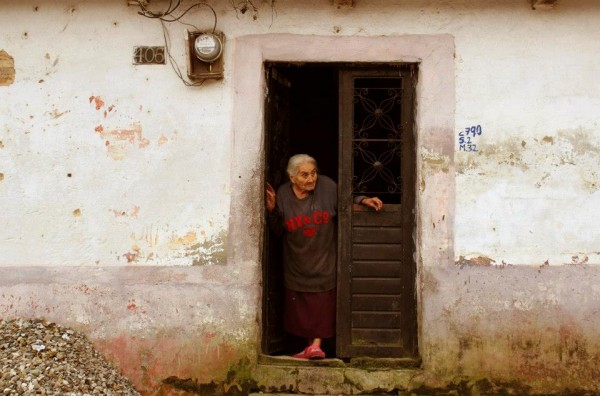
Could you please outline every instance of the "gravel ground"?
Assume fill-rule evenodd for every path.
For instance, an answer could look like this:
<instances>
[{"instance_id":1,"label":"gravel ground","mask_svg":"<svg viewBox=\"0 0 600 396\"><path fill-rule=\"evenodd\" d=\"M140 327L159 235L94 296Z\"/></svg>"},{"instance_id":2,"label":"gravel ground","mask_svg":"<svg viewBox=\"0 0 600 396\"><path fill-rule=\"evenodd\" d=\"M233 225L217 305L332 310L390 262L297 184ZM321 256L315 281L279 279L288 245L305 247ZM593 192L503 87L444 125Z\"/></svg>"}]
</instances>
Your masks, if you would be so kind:
<instances>
[{"instance_id":1,"label":"gravel ground","mask_svg":"<svg viewBox=\"0 0 600 396\"><path fill-rule=\"evenodd\" d=\"M128 396L139 395L129 380L122 376L117 368L106 361L83 334L56 324L40 320L15 319L15 320L0 320L0 395L18 395L22 396L39 395L79 396L84 395L119 395Z\"/></svg>"}]
</instances>

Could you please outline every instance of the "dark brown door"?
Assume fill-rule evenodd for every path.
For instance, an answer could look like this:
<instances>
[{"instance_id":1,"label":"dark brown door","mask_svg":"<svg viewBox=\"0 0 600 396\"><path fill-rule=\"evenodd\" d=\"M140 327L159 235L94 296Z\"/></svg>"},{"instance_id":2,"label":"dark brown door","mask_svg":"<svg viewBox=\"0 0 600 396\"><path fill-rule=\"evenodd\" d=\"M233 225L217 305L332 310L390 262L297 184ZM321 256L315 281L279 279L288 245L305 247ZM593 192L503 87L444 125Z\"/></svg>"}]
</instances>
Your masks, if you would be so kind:
<instances>
[{"instance_id":1,"label":"dark brown door","mask_svg":"<svg viewBox=\"0 0 600 396\"><path fill-rule=\"evenodd\" d=\"M353 69L340 71L340 164L339 168L338 313L337 357L348 358L362 356L392 358L417 357L417 333L414 254L415 246L413 238L415 198L415 142L413 131L415 73L412 65L383 70ZM378 213L352 203L355 195L378 196L384 201L384 209Z\"/></svg>"},{"instance_id":2,"label":"dark brown door","mask_svg":"<svg viewBox=\"0 0 600 396\"><path fill-rule=\"evenodd\" d=\"M265 178L275 189L288 179L285 174L287 162L290 155L290 126L291 122L290 111L291 96L290 91L291 83L281 71L273 67L266 67L266 76L268 91L266 99L266 105L265 122L269 137L265 141ZM266 226L265 233L263 255L263 313L262 327L263 331L262 344L263 353L270 354L279 353L285 349L286 336L283 327L283 303L284 299L283 272L281 257L282 242L280 238Z\"/></svg>"}]
</instances>

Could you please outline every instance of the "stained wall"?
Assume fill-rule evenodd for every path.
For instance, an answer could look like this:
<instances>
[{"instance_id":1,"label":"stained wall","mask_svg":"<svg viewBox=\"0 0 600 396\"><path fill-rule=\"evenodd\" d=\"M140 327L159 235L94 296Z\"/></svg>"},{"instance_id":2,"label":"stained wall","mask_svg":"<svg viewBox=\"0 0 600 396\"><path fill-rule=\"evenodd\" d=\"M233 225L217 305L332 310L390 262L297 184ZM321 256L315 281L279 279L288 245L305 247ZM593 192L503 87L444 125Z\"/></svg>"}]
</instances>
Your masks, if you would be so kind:
<instances>
[{"instance_id":1,"label":"stained wall","mask_svg":"<svg viewBox=\"0 0 600 396\"><path fill-rule=\"evenodd\" d=\"M184 29L189 26L171 23L164 32L158 20L145 18L124 1L8 1L0 5L0 202L4 210L0 241L0 316L42 316L83 330L144 389L157 389L163 379L194 377L205 383L224 377L233 364L255 361L260 335L260 246L262 226L262 82L260 62L268 59L326 61L407 61L423 63L417 98L418 206L417 253L421 358L429 383L442 383L466 376L523 381L544 389L565 386L594 387L599 353L596 312L599 300L597 231L600 182L597 167L600 143L596 114L600 105L598 23L600 8L593 0L559 1L553 8L533 10L529 1L356 1L351 8L320 1L214 2L218 29L226 34L224 79L186 87L170 65L134 66L132 60L134 46L165 44L165 33L174 59L185 76ZM215 23L210 8L198 6L187 15L187 21L203 29ZM436 94L449 94L438 111ZM151 3L157 10L168 6L168 1ZM437 78L436 67L443 67L444 78Z\"/></svg>"}]
</instances>

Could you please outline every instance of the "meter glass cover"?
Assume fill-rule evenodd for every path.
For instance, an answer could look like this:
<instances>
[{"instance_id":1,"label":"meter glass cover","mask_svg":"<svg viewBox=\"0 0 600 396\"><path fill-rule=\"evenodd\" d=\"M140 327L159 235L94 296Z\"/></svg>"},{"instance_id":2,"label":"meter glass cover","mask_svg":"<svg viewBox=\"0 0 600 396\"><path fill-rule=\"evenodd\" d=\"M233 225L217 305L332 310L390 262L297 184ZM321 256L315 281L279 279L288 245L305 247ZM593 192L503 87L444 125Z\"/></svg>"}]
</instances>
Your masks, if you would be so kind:
<instances>
[{"instance_id":1,"label":"meter glass cover","mask_svg":"<svg viewBox=\"0 0 600 396\"><path fill-rule=\"evenodd\" d=\"M215 35L205 33L198 36L195 40L194 46L197 57L201 60L206 61L213 61L217 59L220 55L221 51L221 44L219 39Z\"/></svg>"}]
</instances>

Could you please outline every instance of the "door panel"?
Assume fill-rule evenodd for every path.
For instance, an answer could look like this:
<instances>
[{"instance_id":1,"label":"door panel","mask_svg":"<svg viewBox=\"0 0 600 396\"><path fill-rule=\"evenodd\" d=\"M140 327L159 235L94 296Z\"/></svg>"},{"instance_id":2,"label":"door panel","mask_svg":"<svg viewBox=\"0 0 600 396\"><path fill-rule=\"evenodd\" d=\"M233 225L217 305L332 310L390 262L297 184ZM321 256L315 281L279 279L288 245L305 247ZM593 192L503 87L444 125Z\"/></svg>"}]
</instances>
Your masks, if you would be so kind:
<instances>
[{"instance_id":1,"label":"door panel","mask_svg":"<svg viewBox=\"0 0 600 396\"><path fill-rule=\"evenodd\" d=\"M402 210L402 205L395 204L387 202L384 197L382 198L385 204L380 212L375 212L361 205L352 205L353 219L352 226L354 227L361 226L377 228L382 227L401 227L403 220L401 216Z\"/></svg>"},{"instance_id":2,"label":"door panel","mask_svg":"<svg viewBox=\"0 0 600 396\"><path fill-rule=\"evenodd\" d=\"M338 266L338 356L347 358L363 356L393 358L416 357L417 349L414 245L415 161L415 146L413 132L413 112L414 70L411 65L383 70L351 69L340 71L340 140ZM351 203L356 195L377 196L384 201L384 209L379 212Z\"/></svg>"},{"instance_id":3,"label":"door panel","mask_svg":"<svg viewBox=\"0 0 600 396\"><path fill-rule=\"evenodd\" d=\"M401 243L400 227L367 227L353 226L352 231L352 239L354 243Z\"/></svg>"},{"instance_id":4,"label":"door panel","mask_svg":"<svg viewBox=\"0 0 600 396\"><path fill-rule=\"evenodd\" d=\"M400 327L401 321L401 316L399 313L387 312L373 312L353 311L353 328L359 329L363 328L380 330L387 329L396 329Z\"/></svg>"},{"instance_id":5,"label":"door panel","mask_svg":"<svg viewBox=\"0 0 600 396\"><path fill-rule=\"evenodd\" d=\"M370 329L366 330L356 329L353 332L353 338L356 344L371 345L400 344L402 337L402 333L398 330L381 329L375 330Z\"/></svg>"},{"instance_id":6,"label":"door panel","mask_svg":"<svg viewBox=\"0 0 600 396\"><path fill-rule=\"evenodd\" d=\"M380 311L397 311L401 309L401 304L398 300L398 296L394 294L386 295L380 295L358 294L354 293L352 299L352 306L354 310L361 311L373 310Z\"/></svg>"},{"instance_id":7,"label":"door panel","mask_svg":"<svg viewBox=\"0 0 600 396\"><path fill-rule=\"evenodd\" d=\"M402 252L402 246L399 244L380 244L376 243L368 244L361 244L353 243L352 250L353 259L362 260L366 259L379 260L384 260L391 257L399 257Z\"/></svg>"},{"instance_id":8,"label":"door panel","mask_svg":"<svg viewBox=\"0 0 600 396\"><path fill-rule=\"evenodd\" d=\"M366 278L352 277L352 284L351 288L353 300L354 302L354 297L358 294L374 294L379 296L390 295L398 295L403 287L403 279L399 278ZM352 308L356 310L356 307Z\"/></svg>"},{"instance_id":9,"label":"door panel","mask_svg":"<svg viewBox=\"0 0 600 396\"><path fill-rule=\"evenodd\" d=\"M353 261L352 270L353 276L358 277L363 277L372 276L373 274L377 274L382 277L393 278L398 277L402 274L401 261L381 261L377 260L359 261Z\"/></svg>"}]
</instances>

